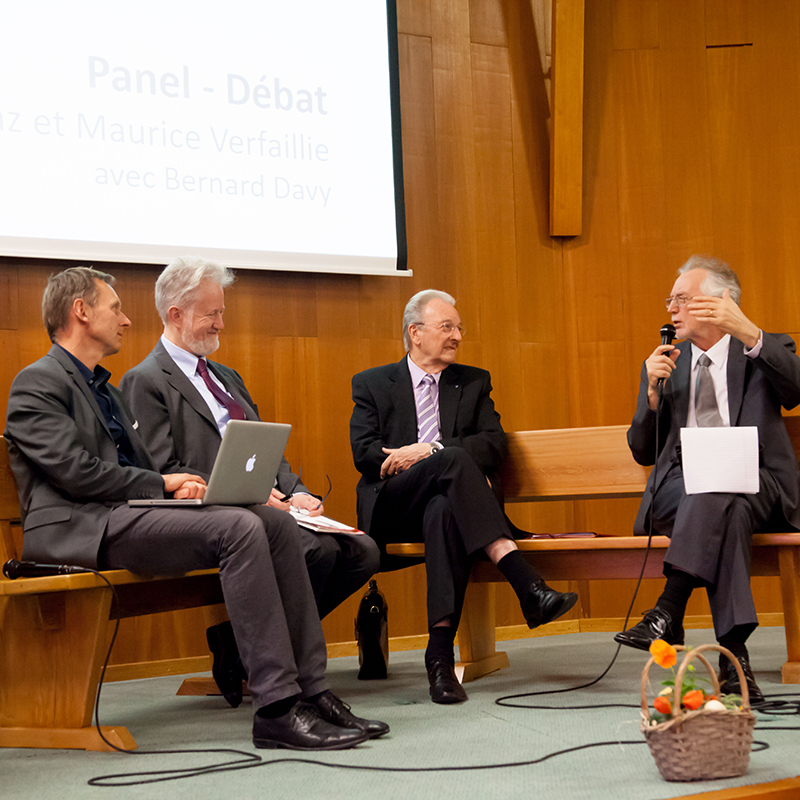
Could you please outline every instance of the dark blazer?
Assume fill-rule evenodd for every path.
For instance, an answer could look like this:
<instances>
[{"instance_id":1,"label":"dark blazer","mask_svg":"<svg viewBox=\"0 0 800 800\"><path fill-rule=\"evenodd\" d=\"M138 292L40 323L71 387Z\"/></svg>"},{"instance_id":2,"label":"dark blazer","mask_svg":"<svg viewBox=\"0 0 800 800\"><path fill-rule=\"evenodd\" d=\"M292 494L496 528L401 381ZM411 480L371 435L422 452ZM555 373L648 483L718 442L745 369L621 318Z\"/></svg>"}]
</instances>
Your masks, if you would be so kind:
<instances>
[{"instance_id":1,"label":"dark blazer","mask_svg":"<svg viewBox=\"0 0 800 800\"><path fill-rule=\"evenodd\" d=\"M221 437L213 415L206 402L183 372L175 363L160 340L149 355L138 365L127 372L120 382L120 389L140 423L139 432L150 452L157 469L164 473L187 472L197 474L208 480L221 443ZM248 392L240 375L233 369L209 360L208 367L243 408L247 419L259 421L258 409ZM285 458L281 462L277 478L277 488L285 494L296 492L310 492L292 472Z\"/></svg>"},{"instance_id":2,"label":"dark blazer","mask_svg":"<svg viewBox=\"0 0 800 800\"><path fill-rule=\"evenodd\" d=\"M357 488L359 528L368 532L376 500L385 481L380 480L380 467L386 457L382 447L396 448L417 442L417 424L413 388L405 356L400 362L370 369L355 375L352 380L354 407L350 423L351 444L355 465L361 475ZM506 452L506 437L490 395L492 387L489 372L479 368L453 363L442 372L439 385L439 402L442 443L445 447L461 447L467 450L484 473L490 477L495 475Z\"/></svg>"},{"instance_id":3,"label":"dark blazer","mask_svg":"<svg viewBox=\"0 0 800 800\"><path fill-rule=\"evenodd\" d=\"M20 495L23 524L23 559L48 563L64 563L97 568L97 555L111 509L130 499L164 496L164 485L131 421L131 416L120 393L109 383L108 388L115 400L140 467L122 467L118 463L116 446L95 398L75 364L61 348L54 345L46 356L21 371L13 382L9 398L5 436L9 442L10 459Z\"/></svg>"},{"instance_id":4,"label":"dark blazer","mask_svg":"<svg viewBox=\"0 0 800 800\"><path fill-rule=\"evenodd\" d=\"M780 491L780 507L787 523L800 530L800 481L797 458L782 419L781 408L791 409L800 404L800 358L795 354L795 342L787 335L763 333L762 351L755 359L745 356L742 341L731 338L727 367L729 412L732 426L757 426L759 430L760 466L774 475ZM678 345L681 355L671 376L665 383L659 429L660 446L656 479L660 484L678 455L680 428L686 425L689 409L691 362L691 344L687 341ZM648 407L647 390L648 386L646 366L643 366L636 412L628 434L628 442L636 462L651 466L655 460L655 412ZM647 515L653 493L653 476L651 472L635 524L634 533L645 534Z\"/></svg>"}]
</instances>

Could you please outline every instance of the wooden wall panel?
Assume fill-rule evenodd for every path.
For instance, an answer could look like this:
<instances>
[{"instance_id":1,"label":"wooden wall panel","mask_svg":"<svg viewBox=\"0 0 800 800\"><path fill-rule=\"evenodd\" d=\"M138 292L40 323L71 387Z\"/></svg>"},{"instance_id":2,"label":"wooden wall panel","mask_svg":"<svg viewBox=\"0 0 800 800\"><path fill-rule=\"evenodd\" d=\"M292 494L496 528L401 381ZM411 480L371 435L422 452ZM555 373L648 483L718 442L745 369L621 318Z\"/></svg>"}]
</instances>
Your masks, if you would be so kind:
<instances>
[{"instance_id":1,"label":"wooden wall panel","mask_svg":"<svg viewBox=\"0 0 800 800\"><path fill-rule=\"evenodd\" d=\"M712 146L711 151L712 183L715 187L714 204L714 227L717 252L732 264L740 267L742 280L746 280L750 264L754 264L756 231L752 223L756 185L753 119L751 103L752 94L756 89L753 73L754 52L752 48L716 48L707 50L707 60L709 116Z\"/></svg>"},{"instance_id":2,"label":"wooden wall panel","mask_svg":"<svg viewBox=\"0 0 800 800\"><path fill-rule=\"evenodd\" d=\"M632 414L640 364L660 341L658 330L666 317L662 301L669 292L650 277L668 273L672 265L667 261L666 202L665 144L663 134L662 86L660 65L661 49L642 49L618 52L613 55L616 105L620 107L618 153L620 196L620 229L623 251L621 258L625 279L624 308L621 331L625 340L619 364L629 377L624 384L633 389L622 404L623 422L629 421Z\"/></svg>"},{"instance_id":3,"label":"wooden wall panel","mask_svg":"<svg viewBox=\"0 0 800 800\"><path fill-rule=\"evenodd\" d=\"M714 47L736 45L752 42L751 28L752 24L752 18L761 14L766 10L760 3L755 5L749 0L705 0L705 29L707 45Z\"/></svg>"},{"instance_id":4,"label":"wooden wall panel","mask_svg":"<svg viewBox=\"0 0 800 800\"><path fill-rule=\"evenodd\" d=\"M469 5L468 0L450 0L437 4L437 11L432 20L434 119L436 134L436 169L428 178L436 178L439 206L440 261L437 265L425 264L427 272L435 277L435 286L451 293L458 299L462 317L470 325L474 337L481 339L480 319L474 289L480 283L476 249L476 216L474 132Z\"/></svg>"},{"instance_id":5,"label":"wooden wall panel","mask_svg":"<svg viewBox=\"0 0 800 800\"><path fill-rule=\"evenodd\" d=\"M506 0L471 0L469 5L470 19L470 38L473 43L478 44L492 45L498 47L505 48L507 44L508 31L504 21L504 16L510 3Z\"/></svg>"},{"instance_id":6,"label":"wooden wall panel","mask_svg":"<svg viewBox=\"0 0 800 800\"><path fill-rule=\"evenodd\" d=\"M612 22L613 48L617 50L657 48L659 44L659 0L613 0L612 11Z\"/></svg>"},{"instance_id":7,"label":"wooden wall panel","mask_svg":"<svg viewBox=\"0 0 800 800\"><path fill-rule=\"evenodd\" d=\"M703 6L690 0L679 0L675 3L661 3L660 25L663 43L660 49L659 78L662 95L661 137L666 145L662 148L664 169L665 213L664 259L657 265L664 268L666 284L671 273L693 252L711 253L714 249L713 230L713 183L710 169L711 145L707 115L709 90L705 71L706 57L703 34ZM657 294L647 296L647 302L659 302L668 295L659 284ZM649 333L645 341L634 340L644 355L653 338ZM644 286L645 291L655 286Z\"/></svg>"},{"instance_id":8,"label":"wooden wall panel","mask_svg":"<svg viewBox=\"0 0 800 800\"><path fill-rule=\"evenodd\" d=\"M522 375L525 384L557 381L565 389L564 371L557 368L556 349L565 345L563 276L558 242L549 236L549 104L547 90L548 77L541 65L546 58L534 20L534 7L541 3L510 2L504 4L504 17L508 35L508 52L512 102L513 168L517 289L515 310L522 342L549 346L552 357L538 359L533 369L529 370L523 356ZM567 413L563 406L533 404L524 399L523 423L533 427L557 427L565 423L555 421L554 415Z\"/></svg>"},{"instance_id":9,"label":"wooden wall panel","mask_svg":"<svg viewBox=\"0 0 800 800\"><path fill-rule=\"evenodd\" d=\"M401 34L414 34L420 36L431 36L431 0L402 0L397 3L398 29Z\"/></svg>"},{"instance_id":10,"label":"wooden wall panel","mask_svg":"<svg viewBox=\"0 0 800 800\"><path fill-rule=\"evenodd\" d=\"M430 38L400 36L400 80L402 103L402 127L404 174L406 189L406 222L408 245L408 264L417 282L429 276L442 261L439 215L438 185L435 179L437 163L432 44ZM398 306L402 306L413 292L406 281L377 279L367 283L370 288L370 300L388 299L392 305L387 305L383 314L367 316L362 322L362 336L370 339L369 319L387 320L396 318ZM382 336L397 336L398 325L393 328L382 327Z\"/></svg>"},{"instance_id":11,"label":"wooden wall panel","mask_svg":"<svg viewBox=\"0 0 800 800\"><path fill-rule=\"evenodd\" d=\"M619 131L616 114L611 112L615 96L612 62L612 4L607 1L586 4L584 135L584 197L583 232L581 236L565 240L562 245L563 294L566 340L563 356L568 382L567 390L569 426L589 425L585 413L595 419L597 403L604 403L585 371L595 378L606 365L586 363L586 341L605 341L610 336L621 342L625 337L622 328L625 289L621 283L622 252L620 238L619 180L617 169ZM600 351L610 354L614 348L610 343Z\"/></svg>"},{"instance_id":12,"label":"wooden wall panel","mask_svg":"<svg viewBox=\"0 0 800 800\"><path fill-rule=\"evenodd\" d=\"M482 360L491 364L494 379L500 386L514 380L520 336L517 314L509 313L509 298L514 296L517 286L515 234L512 113L508 58L505 48L472 45L471 58L474 109L475 209L476 244L482 289L479 307L480 320L464 317L463 322L468 329L478 328L477 333L483 343ZM491 340L480 332L493 331ZM470 347L473 337L468 330Z\"/></svg>"},{"instance_id":13,"label":"wooden wall panel","mask_svg":"<svg viewBox=\"0 0 800 800\"><path fill-rule=\"evenodd\" d=\"M800 271L791 267L796 261L800 239L800 160L798 156L797 132L800 125L800 74L797 67L797 54L800 47L800 6L795 3L778 2L783 25L771 25L759 16L752 20L753 48L743 48L752 51L753 80L760 100L757 111L750 102L753 137L750 143L755 177L752 226L758 231L769 231L769 235L757 237L757 252L746 274L749 288L745 287L747 308L753 308L759 323L769 330L797 330L800 326Z\"/></svg>"},{"instance_id":14,"label":"wooden wall panel","mask_svg":"<svg viewBox=\"0 0 800 800\"><path fill-rule=\"evenodd\" d=\"M467 332L460 359L492 370L495 402L508 429L627 423L633 412L641 363L658 343L658 328L667 320L662 304L681 262L694 251L726 257L743 278L745 312L766 329L800 333L799 219L800 211L800 6L793 0L769 0L754 13L748 0L592 0L585 5L583 234L555 239L548 235L549 117L546 39L536 25L547 21L543 0L399 0L399 50L410 277L361 277L242 271L227 294L226 327L218 357L242 373L264 417L293 423L288 457L314 489L324 492L328 473L334 486L325 507L333 514L354 523L356 474L349 451L350 377L359 370L401 358L400 317L408 296L431 285L455 293ZM46 275L65 266L62 262L0 258L0 414L14 374L49 348L38 311ZM117 275L124 308L133 321L122 351L107 362L116 379L149 353L162 329L153 306L154 265L100 265ZM579 527L629 533L637 501L512 505L509 516L526 529L558 531ZM139 621L126 628L116 661L203 653L206 614ZM389 604L392 636L425 633L424 570L416 568L378 577ZM633 585L589 584L583 614L618 618L626 611ZM356 597L323 622L329 642L352 642ZM519 607L505 588L497 604L500 624L520 624ZM762 610L777 609L775 581L761 581L755 590ZM650 582L637 600L636 613L652 605L661 582ZM692 614L705 604L703 596L692 600Z\"/></svg>"}]
</instances>

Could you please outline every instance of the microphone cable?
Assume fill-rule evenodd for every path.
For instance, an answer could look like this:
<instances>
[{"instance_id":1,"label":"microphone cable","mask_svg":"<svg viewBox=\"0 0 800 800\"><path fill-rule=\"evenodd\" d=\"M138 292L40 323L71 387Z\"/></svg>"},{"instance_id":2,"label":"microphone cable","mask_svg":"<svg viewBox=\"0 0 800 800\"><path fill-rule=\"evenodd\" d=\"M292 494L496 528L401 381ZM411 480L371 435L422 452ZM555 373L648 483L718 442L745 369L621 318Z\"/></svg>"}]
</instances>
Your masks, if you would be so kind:
<instances>
[{"instance_id":1,"label":"microphone cable","mask_svg":"<svg viewBox=\"0 0 800 800\"><path fill-rule=\"evenodd\" d=\"M599 676L584 684L557 689L544 690L501 696L495 700L495 704L506 707L538 709L553 708L548 706L537 706L511 702L520 699L545 695L564 693L588 688L600 682L608 673L615 663L622 647L621 643L617 643L616 649L608 665ZM643 578L651 548L652 539L654 534L653 523L652 504L651 500L651 512L648 516L648 532L646 545L641 568L625 618L623 625L623 631L627 630L630 618ZM657 385L657 403L655 411L655 458L652 473L652 495L654 500L656 490L658 474L658 458L660 450L660 420L663 401L663 383ZM569 709L584 709L588 706L574 706ZM620 704L612 704L607 707L620 707ZM661 335L664 336L664 328Z\"/></svg>"},{"instance_id":2,"label":"microphone cable","mask_svg":"<svg viewBox=\"0 0 800 800\"><path fill-rule=\"evenodd\" d=\"M50 574L65 574L63 571L91 573L103 580L112 593L112 614L115 624L100 673L94 706L94 724L99 737L111 750L128 755L197 754L228 754L242 757L235 760L218 764L165 771L169 773L181 773L180 777L189 777L223 769L241 768L247 765L251 766L262 762L262 758L257 754L230 748L210 748L153 750L131 749L120 747L109 740L103 732L100 722L100 704L101 694L112 651L119 632L121 619L121 605L116 588L102 572L91 568L71 567L66 564L59 567L60 572ZM102 781L102 778L88 780L88 785L107 785L96 781ZM145 775L155 773L131 773L131 775ZM23 566L27 562L18 562ZM151 781L137 781L142 783Z\"/></svg>"}]
</instances>

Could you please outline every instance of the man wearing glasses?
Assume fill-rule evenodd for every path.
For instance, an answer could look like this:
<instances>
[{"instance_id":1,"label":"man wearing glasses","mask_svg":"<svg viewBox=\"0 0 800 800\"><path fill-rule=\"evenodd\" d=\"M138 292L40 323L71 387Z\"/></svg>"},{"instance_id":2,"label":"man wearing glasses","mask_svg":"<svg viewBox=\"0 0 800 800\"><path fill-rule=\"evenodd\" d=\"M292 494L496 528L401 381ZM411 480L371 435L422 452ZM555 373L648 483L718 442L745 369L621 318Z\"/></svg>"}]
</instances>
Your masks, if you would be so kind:
<instances>
[{"instance_id":1,"label":"man wearing glasses","mask_svg":"<svg viewBox=\"0 0 800 800\"><path fill-rule=\"evenodd\" d=\"M518 551L506 519L491 486L506 450L506 438L492 400L490 375L486 370L454 363L464 330L452 296L443 292L428 289L410 298L403 315L403 337L407 355L400 361L356 374L352 381L354 406L350 426L354 462L361 475L357 489L359 526L376 540L384 551L386 542L419 541L425 542L429 639L425 660L433 703L458 703L468 699L454 673L454 641L473 557L484 553L498 566L517 593L527 623L531 629L559 618L577 602L576 594L552 591Z\"/></svg>"},{"instance_id":2,"label":"man wearing glasses","mask_svg":"<svg viewBox=\"0 0 800 800\"><path fill-rule=\"evenodd\" d=\"M656 637L676 645L684 642L683 618L688 600L694 588L704 587L708 593L717 641L735 654L742 664L752 703L764 700L754 679L745 642L758 623L750 586L751 534L777 526L800 528L800 489L797 460L782 419L781 408L791 409L800 403L800 363L793 340L788 335L764 333L739 308L741 290L737 276L726 263L708 257L693 256L682 266L666 304L681 344L660 344L644 363L636 412L627 438L636 462L657 467L651 473L635 524L635 534L647 534L651 521L654 533L668 535L671 541L663 562L667 583L654 609L647 612L640 623L614 637L621 644L646 650ZM757 494L711 493L685 494L680 443L680 428L712 427L758 427L760 488ZM740 693L739 678L727 658L720 656L721 693ZM656 455L656 421L661 441Z\"/></svg>"},{"instance_id":3,"label":"man wearing glasses","mask_svg":"<svg viewBox=\"0 0 800 800\"><path fill-rule=\"evenodd\" d=\"M231 271L221 265L196 257L175 258L161 273L155 287L156 308L164 324L163 334L149 356L123 376L119 386L140 424L139 431L161 472L183 472L185 466L208 480L226 427L231 418L259 420L258 410L238 372L205 358L219 348L219 333L223 330L224 289L235 280ZM375 543L365 536L316 534L296 525L321 619L366 583L379 567L379 553ZM237 679L236 646L228 623L208 630L209 644L219 668L214 673L226 698L233 706L241 702L241 680ZM313 496L283 458L268 506L289 511L290 505L317 516L324 511L320 497Z\"/></svg>"}]
</instances>

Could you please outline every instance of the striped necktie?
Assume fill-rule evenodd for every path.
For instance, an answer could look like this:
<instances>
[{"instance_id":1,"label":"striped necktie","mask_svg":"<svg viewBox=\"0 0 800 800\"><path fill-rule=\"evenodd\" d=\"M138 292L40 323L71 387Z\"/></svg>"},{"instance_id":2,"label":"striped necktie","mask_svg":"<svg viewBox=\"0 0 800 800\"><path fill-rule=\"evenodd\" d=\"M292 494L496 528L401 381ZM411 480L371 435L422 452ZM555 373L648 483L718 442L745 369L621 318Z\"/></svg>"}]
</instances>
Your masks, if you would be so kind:
<instances>
[{"instance_id":1,"label":"striped necktie","mask_svg":"<svg viewBox=\"0 0 800 800\"><path fill-rule=\"evenodd\" d=\"M702 354L698 360L699 367L695 387L695 404L697 427L722 427L723 423L718 407L714 383L708 368L712 362L706 354Z\"/></svg>"},{"instance_id":2,"label":"striped necktie","mask_svg":"<svg viewBox=\"0 0 800 800\"><path fill-rule=\"evenodd\" d=\"M417 411L418 423L418 442L432 442L439 441L441 438L439 427L438 415L435 406L431 388L434 382L434 376L427 374L422 379L423 388L421 394L419 407Z\"/></svg>"}]
</instances>

